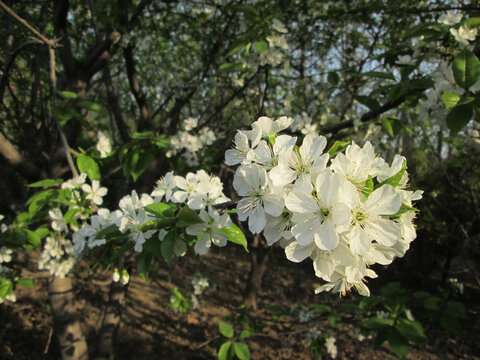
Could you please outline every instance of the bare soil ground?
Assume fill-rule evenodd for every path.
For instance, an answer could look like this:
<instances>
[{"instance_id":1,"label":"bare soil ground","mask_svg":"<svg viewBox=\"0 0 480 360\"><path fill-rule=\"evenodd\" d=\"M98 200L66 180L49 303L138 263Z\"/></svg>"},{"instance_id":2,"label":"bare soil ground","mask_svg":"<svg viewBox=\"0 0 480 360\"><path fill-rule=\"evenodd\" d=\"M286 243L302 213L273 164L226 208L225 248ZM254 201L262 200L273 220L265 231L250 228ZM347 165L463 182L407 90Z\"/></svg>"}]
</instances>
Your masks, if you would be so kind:
<instances>
[{"instance_id":1,"label":"bare soil ground","mask_svg":"<svg viewBox=\"0 0 480 360\"><path fill-rule=\"evenodd\" d=\"M147 284L137 276L132 276L127 297L127 305L124 311L116 343L116 359L216 359L215 350L212 345L219 336L217 321L226 319L229 314L238 314L238 308L242 303L244 290L250 266L249 256L239 247L231 245L221 249L217 248L198 260L188 257L177 259L171 267L165 267L156 278L151 278ZM315 277L310 263L294 264L286 260L280 248L273 248L266 272L262 280L262 290L259 295L258 310L248 312L250 322L258 324L260 331L244 341L248 344L253 359L316 359L305 340L306 332L314 325L324 333L330 332L335 336L338 353L337 359L396 359L386 344L374 349L373 340L358 341L353 330L358 326L358 319L347 317L334 328L324 319L312 324L301 323L295 314L288 314L288 309L298 305L322 304L333 305L354 301L356 295L348 295L343 298L329 294L314 295L313 289L320 284ZM58 359L58 349L52 329L52 320L50 316L45 279L39 278L34 280L35 290L19 289L17 302L0 305L0 359ZM422 346L413 345L407 359L480 359L480 323L478 313L480 307L478 286L474 286L466 283L465 294L468 315L463 324L463 336L454 336L437 328L426 328L427 338ZM94 351L97 332L100 326L103 311L107 298L111 273L89 274L85 263L81 265L74 278L77 291L77 305L89 342L90 351ZM168 307L171 289L178 288L183 294L192 290L191 282L193 274L198 272L208 274L217 284L200 297L200 305L187 314L180 314ZM369 284L373 294L385 280L408 281L408 275L392 268L385 273L382 280L374 280ZM286 313L273 320L271 315L278 315L278 309L286 309ZM237 324L235 330L236 335L246 326ZM34 272L36 264L31 264L30 269Z\"/></svg>"}]
</instances>

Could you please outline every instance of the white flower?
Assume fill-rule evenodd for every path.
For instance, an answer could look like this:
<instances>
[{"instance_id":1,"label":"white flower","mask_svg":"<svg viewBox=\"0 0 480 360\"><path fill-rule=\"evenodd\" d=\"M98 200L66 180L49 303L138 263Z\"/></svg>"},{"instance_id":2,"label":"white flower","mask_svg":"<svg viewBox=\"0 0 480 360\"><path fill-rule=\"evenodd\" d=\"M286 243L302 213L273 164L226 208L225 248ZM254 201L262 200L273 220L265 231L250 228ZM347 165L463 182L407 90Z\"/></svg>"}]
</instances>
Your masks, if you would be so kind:
<instances>
[{"instance_id":1,"label":"white flower","mask_svg":"<svg viewBox=\"0 0 480 360\"><path fill-rule=\"evenodd\" d=\"M281 189L276 189L269 185L266 170L255 164L246 166L242 166L238 168L234 177L233 186L239 195L244 197L237 203L237 211L240 221L245 221L248 217L249 221L249 228L252 233L260 233L266 225L266 220L265 211L273 216L278 216L283 212L284 206L283 198L277 195L281 193Z\"/></svg>"},{"instance_id":2,"label":"white flower","mask_svg":"<svg viewBox=\"0 0 480 360\"><path fill-rule=\"evenodd\" d=\"M197 273L193 275L192 281L192 285L194 289L194 294L197 295L201 295L205 289L209 286L209 278L205 277L200 274Z\"/></svg>"},{"instance_id":3,"label":"white flower","mask_svg":"<svg viewBox=\"0 0 480 360\"><path fill-rule=\"evenodd\" d=\"M172 171L164 175L166 176L159 179L156 184L155 188L151 194L155 199L156 203L157 202L161 201L164 196L167 202L171 200L173 191L176 187L175 178Z\"/></svg>"},{"instance_id":4,"label":"white flower","mask_svg":"<svg viewBox=\"0 0 480 360\"><path fill-rule=\"evenodd\" d=\"M316 327L313 327L309 329L306 335L305 341L307 344L311 344L313 340L318 339L320 336L322 332Z\"/></svg>"},{"instance_id":5,"label":"white flower","mask_svg":"<svg viewBox=\"0 0 480 360\"><path fill-rule=\"evenodd\" d=\"M347 147L345 155L343 153L339 153L331 162L331 167L335 173L338 173L355 184L358 184L368 180L369 176L375 177L384 170L387 165L383 159L375 156L375 152L373 147L370 142L367 141L362 149L353 142Z\"/></svg>"},{"instance_id":6,"label":"white flower","mask_svg":"<svg viewBox=\"0 0 480 360\"><path fill-rule=\"evenodd\" d=\"M278 32L283 33L287 33L288 31L285 27L283 23L279 20L275 18L274 17L272 24L272 29L276 30Z\"/></svg>"},{"instance_id":7,"label":"white flower","mask_svg":"<svg viewBox=\"0 0 480 360\"><path fill-rule=\"evenodd\" d=\"M3 245L0 249L0 264L3 263L7 263L11 261L12 260L12 256L13 250L8 248L4 246Z\"/></svg>"},{"instance_id":8,"label":"white flower","mask_svg":"<svg viewBox=\"0 0 480 360\"><path fill-rule=\"evenodd\" d=\"M52 229L59 232L66 231L67 229L63 215L60 209L58 208L54 208L48 212L51 219L51 223Z\"/></svg>"},{"instance_id":9,"label":"white flower","mask_svg":"<svg viewBox=\"0 0 480 360\"><path fill-rule=\"evenodd\" d=\"M314 134L308 134L304 139L302 144L298 150L295 150L291 147L279 154L278 165L272 169L269 175L272 182L275 186L284 186L295 180L299 177L310 174L316 175L325 169L326 164L329 158L329 154L322 154L327 142L325 137Z\"/></svg>"},{"instance_id":10,"label":"white flower","mask_svg":"<svg viewBox=\"0 0 480 360\"><path fill-rule=\"evenodd\" d=\"M300 245L305 246L314 241L317 247L324 250L332 250L336 248L339 240L339 236L336 227L340 225L344 225L350 220L351 214L350 209L342 198L344 183L341 176L327 171L317 176L314 187L309 183L305 183L303 187L297 186L287 197L285 201L286 207L294 213L292 219L293 224L292 233Z\"/></svg>"},{"instance_id":11,"label":"white flower","mask_svg":"<svg viewBox=\"0 0 480 360\"><path fill-rule=\"evenodd\" d=\"M198 118L188 117L190 118L185 119L183 123L183 128L187 131L191 130L197 126L198 124Z\"/></svg>"},{"instance_id":12,"label":"white flower","mask_svg":"<svg viewBox=\"0 0 480 360\"><path fill-rule=\"evenodd\" d=\"M108 156L108 155L112 150L111 144L109 140L105 135L103 132L99 131L100 132L97 132L98 141L96 145L96 148L100 153L101 158L104 158Z\"/></svg>"},{"instance_id":13,"label":"white flower","mask_svg":"<svg viewBox=\"0 0 480 360\"><path fill-rule=\"evenodd\" d=\"M230 149L225 152L225 164L229 166L240 164L247 164L246 159L247 155L250 150L250 148L247 135L243 132L239 130L235 136L234 144L233 149Z\"/></svg>"},{"instance_id":14,"label":"white flower","mask_svg":"<svg viewBox=\"0 0 480 360\"><path fill-rule=\"evenodd\" d=\"M364 203L359 194L350 190L350 198L352 201L352 220L351 229L347 235L350 241L350 247L353 254L365 254L370 248L372 241L376 240L379 243L386 246L393 246L401 236L399 224L393 220L388 219L383 216L388 215L392 215L398 212L402 203L401 198L397 191L390 185L384 185L371 193Z\"/></svg>"},{"instance_id":15,"label":"white flower","mask_svg":"<svg viewBox=\"0 0 480 360\"><path fill-rule=\"evenodd\" d=\"M131 194L132 195L127 195L122 198L119 203L119 207L124 213L128 213L135 212L135 210L142 208L147 205L151 204L155 201L147 194L142 194L140 198L139 198L137 193L134 189Z\"/></svg>"},{"instance_id":16,"label":"white flower","mask_svg":"<svg viewBox=\"0 0 480 360\"><path fill-rule=\"evenodd\" d=\"M220 231L220 229L233 225L228 213L221 215L216 211L212 210L207 213L205 210L201 210L199 216L204 222L200 224L189 225L186 229L187 234L197 236L197 242L194 247L195 250L198 254L203 255L207 253L212 243L218 246L222 247L227 244L228 236ZM212 220L210 223L210 217Z\"/></svg>"},{"instance_id":17,"label":"white flower","mask_svg":"<svg viewBox=\"0 0 480 360\"><path fill-rule=\"evenodd\" d=\"M74 189L80 186L85 182L87 175L86 173L81 173L80 175L69 180L61 184L61 188L64 189Z\"/></svg>"},{"instance_id":18,"label":"white flower","mask_svg":"<svg viewBox=\"0 0 480 360\"><path fill-rule=\"evenodd\" d=\"M337 354L337 347L335 344L336 340L334 336L328 336L325 342L325 345L327 352L331 358L336 358Z\"/></svg>"},{"instance_id":19,"label":"white flower","mask_svg":"<svg viewBox=\"0 0 480 360\"><path fill-rule=\"evenodd\" d=\"M268 137L274 135L283 130L289 127L292 123L293 119L285 116L281 117L274 121L270 118L265 116L261 116L257 121L252 124L252 130L251 134L252 138L252 148L256 147L262 137Z\"/></svg>"},{"instance_id":20,"label":"white flower","mask_svg":"<svg viewBox=\"0 0 480 360\"><path fill-rule=\"evenodd\" d=\"M105 196L106 195L108 191L106 187L100 187L100 183L97 179L92 181L92 186L85 184L82 185L82 190L87 193L86 199L90 200L95 204L100 206L103 202L103 196Z\"/></svg>"},{"instance_id":21,"label":"white flower","mask_svg":"<svg viewBox=\"0 0 480 360\"><path fill-rule=\"evenodd\" d=\"M462 18L462 14L460 13L457 14L453 11L447 11L447 13L441 16L438 21L446 25L454 25L460 22Z\"/></svg>"},{"instance_id":22,"label":"white flower","mask_svg":"<svg viewBox=\"0 0 480 360\"><path fill-rule=\"evenodd\" d=\"M288 135L280 135L275 139L275 143L273 146L273 148L268 145L266 141L261 140L255 149L249 151L247 155L247 159L256 163L264 167L269 170L277 166L278 162L279 155L287 152L291 152L296 142L297 137L292 137Z\"/></svg>"},{"instance_id":23,"label":"white flower","mask_svg":"<svg viewBox=\"0 0 480 360\"><path fill-rule=\"evenodd\" d=\"M416 60L411 58L411 56L407 54L408 55L399 56L396 62L396 64L401 65L412 65L412 66L416 65Z\"/></svg>"},{"instance_id":24,"label":"white flower","mask_svg":"<svg viewBox=\"0 0 480 360\"><path fill-rule=\"evenodd\" d=\"M463 26L461 26L458 30L454 28L450 28L450 33L455 37L456 41L457 41L465 45L469 45L469 41L474 41L477 35L477 28L468 29L467 27Z\"/></svg>"}]
</instances>

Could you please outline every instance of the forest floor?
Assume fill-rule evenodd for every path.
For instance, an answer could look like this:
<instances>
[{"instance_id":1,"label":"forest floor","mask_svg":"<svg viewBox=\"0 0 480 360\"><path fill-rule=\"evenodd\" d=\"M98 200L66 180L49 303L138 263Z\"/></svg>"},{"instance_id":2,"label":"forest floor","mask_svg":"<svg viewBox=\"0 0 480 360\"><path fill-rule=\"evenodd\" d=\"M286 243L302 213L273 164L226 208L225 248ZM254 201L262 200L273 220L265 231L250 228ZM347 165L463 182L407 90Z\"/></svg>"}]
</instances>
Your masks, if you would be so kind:
<instances>
[{"instance_id":1,"label":"forest floor","mask_svg":"<svg viewBox=\"0 0 480 360\"><path fill-rule=\"evenodd\" d=\"M250 266L250 257L239 246L231 245L224 248L214 248L206 255L197 260L192 257L178 258L169 268L165 265L156 278L151 278L147 284L138 276L132 276L129 286L127 300L116 342L116 359L216 359L216 350L213 346L219 339L218 320L234 324L236 335L248 327L255 333L244 341L249 347L252 359L315 359L315 355L305 339L310 328L315 327L322 331L321 336L328 334L335 336L338 352L337 359L397 359L386 343L375 349L372 339L359 340L355 332L362 320L347 314L333 328L325 316L302 324L295 308L317 304L333 306L355 302L359 295L349 294L343 298L330 294L314 295L314 289L321 283L314 275L311 262L295 264L286 260L281 248L273 248L262 282L262 289L258 295L258 310L240 311ZM58 359L58 349L52 329L45 278L36 278L35 290L19 289L16 303L0 304L0 359ZM426 338L422 345L412 344L407 359L480 359L479 284L465 282L465 292L462 298L467 310L467 317L462 323L462 335L455 336L438 327L428 325L424 327ZM108 294L111 272L90 275L86 264L80 264L74 280L77 291L76 302L92 352L95 347L96 333L99 329ZM209 287L199 298L201 304L186 314L181 314L168 306L172 289L176 288L184 294L192 291L192 276L196 273L206 274L215 285ZM373 295L387 281L400 281L402 286L411 285L409 276L403 272L401 264L391 269L375 269L383 275L369 283Z\"/></svg>"}]
</instances>

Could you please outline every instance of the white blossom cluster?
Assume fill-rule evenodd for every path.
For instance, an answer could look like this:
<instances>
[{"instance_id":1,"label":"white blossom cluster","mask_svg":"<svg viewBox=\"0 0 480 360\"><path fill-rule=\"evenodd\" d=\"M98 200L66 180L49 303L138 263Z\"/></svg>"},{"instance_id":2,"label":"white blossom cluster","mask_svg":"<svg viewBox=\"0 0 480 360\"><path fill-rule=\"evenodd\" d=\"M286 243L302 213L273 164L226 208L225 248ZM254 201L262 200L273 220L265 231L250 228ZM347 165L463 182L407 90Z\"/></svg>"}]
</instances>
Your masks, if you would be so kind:
<instances>
[{"instance_id":1,"label":"white blossom cluster","mask_svg":"<svg viewBox=\"0 0 480 360\"><path fill-rule=\"evenodd\" d=\"M43 248L38 266L40 270L48 270L52 276L65 277L67 273L71 270L76 262L76 254L71 241L64 238L70 230L75 231L79 229L71 223L69 228L65 220L64 212L59 208L53 208L48 211L51 228L58 233L57 237L48 236ZM93 180L91 185L85 183L87 174L83 173L78 176L68 180L61 184L61 190L71 190L71 204L66 209L65 214L71 210L79 210L73 217L85 219L85 215L81 212L82 197L87 200L96 205L101 205L103 202L103 198L107 193L107 188L101 187L99 181ZM97 218L104 216L100 209L98 215L94 215L91 220L92 224L97 224Z\"/></svg>"},{"instance_id":2,"label":"white blossom cluster","mask_svg":"<svg viewBox=\"0 0 480 360\"><path fill-rule=\"evenodd\" d=\"M142 225L156 219L143 208L153 203L163 201L177 203L185 203L190 209L198 211L198 215L204 222L199 224L191 225L186 228L187 234L199 237L194 249L200 255L206 254L212 243L218 246L225 246L229 237L219 230L232 225L229 214L220 214L213 206L230 200L223 193L223 185L218 177L208 175L203 169L195 173L188 173L186 177L176 176L171 171L159 180L151 194L144 193L139 196L134 189L131 194L122 198L119 203L119 209L112 212L103 208L98 210L96 215L92 216L89 224L84 225L73 237L73 243L76 255L80 255L83 250L87 247L91 249L106 243L106 239L97 239L97 234L102 230L115 224L121 233L127 234L134 243L134 250L140 253L143 249L143 244L153 236L157 236L161 242L169 231L163 230L142 230ZM181 238L177 236L173 250L176 256L182 256L186 253L187 245Z\"/></svg>"},{"instance_id":3,"label":"white blossom cluster","mask_svg":"<svg viewBox=\"0 0 480 360\"><path fill-rule=\"evenodd\" d=\"M234 176L233 187L241 198L237 205L237 213L240 221L248 221L249 230L253 233L263 233L269 246L282 239L287 259L297 263L309 257L313 260L315 274L327 282L315 290L318 292L329 290L344 293L354 286L362 295L369 295L369 291L364 282L366 277L376 277L375 272L368 267L376 262L385 265L392 262L395 256L403 256L416 234L413 224L414 214L411 202L421 198L421 191L414 192L406 190L408 177L404 167L405 158L397 154L391 166L376 155L372 146L368 141L363 148L352 142L345 151L332 158L324 152L327 142L325 137L314 134L306 134L301 145L296 146L297 138L289 135L278 135L280 131L287 129L294 120L283 116L275 121L267 117L260 117L248 131L240 131L236 134L233 148L225 152L226 165L239 165ZM396 175L401 177L395 187L385 182Z\"/></svg>"},{"instance_id":4,"label":"white blossom cluster","mask_svg":"<svg viewBox=\"0 0 480 360\"><path fill-rule=\"evenodd\" d=\"M64 278L73 267L75 264L76 260L73 254L73 247L71 241L64 239L58 239L48 236L44 245L38 265L39 270L47 270L52 275L57 277Z\"/></svg>"},{"instance_id":5,"label":"white blossom cluster","mask_svg":"<svg viewBox=\"0 0 480 360\"><path fill-rule=\"evenodd\" d=\"M202 155L202 150L207 146L211 145L216 138L215 134L209 127L204 127L194 134L189 132L197 128L198 122L198 118L189 117L183 121L183 130L178 133L177 136L171 138L170 142L171 148L167 153L167 157L171 157L180 152L183 159L188 165L193 167L199 165L199 156Z\"/></svg>"}]
</instances>

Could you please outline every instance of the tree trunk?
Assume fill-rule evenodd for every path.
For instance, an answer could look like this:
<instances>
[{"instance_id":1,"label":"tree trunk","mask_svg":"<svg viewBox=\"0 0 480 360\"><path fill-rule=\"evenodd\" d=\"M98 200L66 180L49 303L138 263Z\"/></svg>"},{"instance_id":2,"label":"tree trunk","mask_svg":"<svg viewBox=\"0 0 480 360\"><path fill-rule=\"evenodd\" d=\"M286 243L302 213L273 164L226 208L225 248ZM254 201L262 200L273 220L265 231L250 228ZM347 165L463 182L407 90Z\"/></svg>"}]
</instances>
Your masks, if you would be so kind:
<instances>
[{"instance_id":1,"label":"tree trunk","mask_svg":"<svg viewBox=\"0 0 480 360\"><path fill-rule=\"evenodd\" d=\"M53 316L55 332L59 343L61 355L63 360L88 360L88 351L86 339L81 329L77 311L75 309L73 287L70 278L65 278L53 277L48 288L50 302Z\"/></svg>"},{"instance_id":2,"label":"tree trunk","mask_svg":"<svg viewBox=\"0 0 480 360\"><path fill-rule=\"evenodd\" d=\"M250 248L251 252L250 254L251 266L246 288L245 293L244 301L247 306L257 309L257 295L261 289L262 283L262 278L266 270L269 256L270 253L261 240L259 234L256 234L253 242Z\"/></svg>"},{"instance_id":3,"label":"tree trunk","mask_svg":"<svg viewBox=\"0 0 480 360\"><path fill-rule=\"evenodd\" d=\"M96 360L114 360L114 347L117 330L120 323L121 315L126 299L126 293L129 285L123 285L119 282L114 282L112 281L110 289L109 300L104 313L104 317L99 334L99 339L97 347L97 353Z\"/></svg>"}]
</instances>

